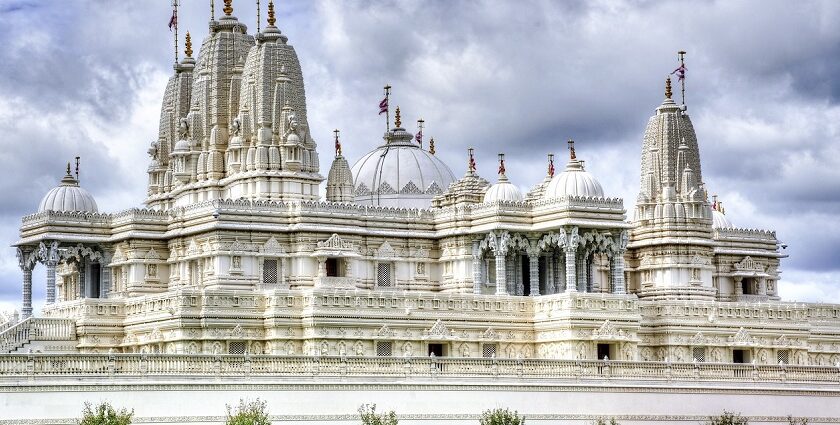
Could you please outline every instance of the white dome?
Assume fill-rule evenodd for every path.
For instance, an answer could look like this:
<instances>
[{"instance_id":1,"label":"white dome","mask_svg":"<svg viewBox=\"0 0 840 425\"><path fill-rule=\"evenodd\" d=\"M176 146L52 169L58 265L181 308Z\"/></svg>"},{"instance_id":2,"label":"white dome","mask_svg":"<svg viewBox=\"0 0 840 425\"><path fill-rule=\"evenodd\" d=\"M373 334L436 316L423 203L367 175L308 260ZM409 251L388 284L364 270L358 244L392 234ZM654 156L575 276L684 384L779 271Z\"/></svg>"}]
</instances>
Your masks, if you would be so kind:
<instances>
[{"instance_id":1,"label":"white dome","mask_svg":"<svg viewBox=\"0 0 840 425\"><path fill-rule=\"evenodd\" d=\"M95 200L91 194L83 188L79 187L78 183L69 172L69 167L67 174L61 181L60 185L50 190L42 199L37 212L50 211L67 211L98 212L98 208Z\"/></svg>"},{"instance_id":2,"label":"white dome","mask_svg":"<svg viewBox=\"0 0 840 425\"><path fill-rule=\"evenodd\" d=\"M177 142L174 147L174 151L179 152L185 152L190 150L190 145L189 141L182 139Z\"/></svg>"},{"instance_id":3,"label":"white dome","mask_svg":"<svg viewBox=\"0 0 840 425\"><path fill-rule=\"evenodd\" d=\"M732 228L735 226L728 219L725 214L717 210L712 210L712 216L713 222L712 227L716 229L727 228Z\"/></svg>"},{"instance_id":4,"label":"white dome","mask_svg":"<svg viewBox=\"0 0 840 425\"><path fill-rule=\"evenodd\" d=\"M429 208L433 197L442 193L455 179L451 170L439 159L413 142L413 136L401 128L396 128L385 135L387 143L364 156L356 162L352 168L354 187L355 203L367 205L412 208Z\"/></svg>"},{"instance_id":5,"label":"white dome","mask_svg":"<svg viewBox=\"0 0 840 425\"><path fill-rule=\"evenodd\" d=\"M576 159L572 158L563 172L553 177L547 187L544 194L544 198L549 198L569 196L590 197L604 197L603 189L598 181L589 173L585 171L582 163Z\"/></svg>"},{"instance_id":6,"label":"white dome","mask_svg":"<svg viewBox=\"0 0 840 425\"><path fill-rule=\"evenodd\" d=\"M512 201L523 201L523 196L520 190L515 185L511 183L503 173L499 178L499 181L490 187L485 194L483 202Z\"/></svg>"}]
</instances>

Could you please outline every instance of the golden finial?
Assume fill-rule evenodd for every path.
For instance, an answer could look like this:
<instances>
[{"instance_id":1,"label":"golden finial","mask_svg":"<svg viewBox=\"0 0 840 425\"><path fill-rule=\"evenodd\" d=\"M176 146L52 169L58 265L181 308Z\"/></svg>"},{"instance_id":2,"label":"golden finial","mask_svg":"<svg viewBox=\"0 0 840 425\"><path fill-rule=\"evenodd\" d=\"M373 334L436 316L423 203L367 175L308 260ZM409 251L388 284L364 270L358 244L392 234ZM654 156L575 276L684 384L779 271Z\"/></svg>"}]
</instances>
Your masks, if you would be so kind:
<instances>
[{"instance_id":1,"label":"golden finial","mask_svg":"<svg viewBox=\"0 0 840 425\"><path fill-rule=\"evenodd\" d=\"M397 105L395 115L396 113L395 120L395 126L396 128L400 128L401 126L401 122L400 109Z\"/></svg>"},{"instance_id":2,"label":"golden finial","mask_svg":"<svg viewBox=\"0 0 840 425\"><path fill-rule=\"evenodd\" d=\"M186 48L185 49L185 53L186 57L191 57L193 52L192 49L191 37L189 32L187 32L185 38L185 44Z\"/></svg>"},{"instance_id":3,"label":"golden finial","mask_svg":"<svg viewBox=\"0 0 840 425\"><path fill-rule=\"evenodd\" d=\"M433 155L435 154L435 142L433 136L431 139L430 137L429 148L429 153Z\"/></svg>"},{"instance_id":4,"label":"golden finial","mask_svg":"<svg viewBox=\"0 0 840 425\"><path fill-rule=\"evenodd\" d=\"M666 99L671 99L672 93L670 76L668 76L667 78L666 76L665 89L665 95Z\"/></svg>"},{"instance_id":5,"label":"golden finial","mask_svg":"<svg viewBox=\"0 0 840 425\"><path fill-rule=\"evenodd\" d=\"M576 160L576 157L574 145L574 141L571 139L569 139L567 143L568 143L570 152L570 160Z\"/></svg>"},{"instance_id":6,"label":"golden finial","mask_svg":"<svg viewBox=\"0 0 840 425\"><path fill-rule=\"evenodd\" d=\"M273 0L270 0L268 4L268 19L267 21L270 26L274 26L274 25L276 21L274 9L274 5Z\"/></svg>"},{"instance_id":7,"label":"golden finial","mask_svg":"<svg viewBox=\"0 0 840 425\"><path fill-rule=\"evenodd\" d=\"M224 12L226 16L231 16L231 15L233 11L232 4L232 0L224 0L224 5L223 12Z\"/></svg>"}]
</instances>

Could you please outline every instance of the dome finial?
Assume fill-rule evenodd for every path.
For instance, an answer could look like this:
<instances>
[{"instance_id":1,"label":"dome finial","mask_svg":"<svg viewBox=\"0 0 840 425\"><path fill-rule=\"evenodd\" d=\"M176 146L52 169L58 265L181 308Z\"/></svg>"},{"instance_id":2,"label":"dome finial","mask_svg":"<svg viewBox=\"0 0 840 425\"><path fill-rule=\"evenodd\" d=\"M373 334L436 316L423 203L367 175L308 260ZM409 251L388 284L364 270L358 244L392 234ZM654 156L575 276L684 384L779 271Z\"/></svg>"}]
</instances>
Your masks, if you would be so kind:
<instances>
[{"instance_id":1,"label":"dome finial","mask_svg":"<svg viewBox=\"0 0 840 425\"><path fill-rule=\"evenodd\" d=\"M232 2L232 0L224 0L224 5L223 12L224 12L226 16L231 16L233 11Z\"/></svg>"},{"instance_id":2,"label":"dome finial","mask_svg":"<svg viewBox=\"0 0 840 425\"><path fill-rule=\"evenodd\" d=\"M504 160L505 155L503 153L499 153L498 156L499 160L499 164L498 173L500 177L504 177L506 172L505 163L505 158Z\"/></svg>"},{"instance_id":3,"label":"dome finial","mask_svg":"<svg viewBox=\"0 0 840 425\"><path fill-rule=\"evenodd\" d=\"M567 142L569 147L570 153L570 160L576 160L576 157L574 145L574 141L571 139L570 138Z\"/></svg>"},{"instance_id":4,"label":"dome finial","mask_svg":"<svg viewBox=\"0 0 840 425\"><path fill-rule=\"evenodd\" d=\"M190 32L188 31L186 32L185 41L185 53L186 57L192 57L192 52L193 54L191 39Z\"/></svg>"},{"instance_id":5,"label":"dome finial","mask_svg":"<svg viewBox=\"0 0 840 425\"><path fill-rule=\"evenodd\" d=\"M270 26L274 26L276 21L274 8L274 4L273 0L270 0L268 4L268 19L267 21Z\"/></svg>"},{"instance_id":6,"label":"dome finial","mask_svg":"<svg viewBox=\"0 0 840 425\"><path fill-rule=\"evenodd\" d=\"M547 173L549 177L553 177L555 173L554 162L554 154L549 152L548 157L548 173Z\"/></svg>"},{"instance_id":7,"label":"dome finial","mask_svg":"<svg viewBox=\"0 0 840 425\"><path fill-rule=\"evenodd\" d=\"M474 150L471 146L468 150L469 159L468 162L468 171L470 174L474 174L476 170L476 163L474 157Z\"/></svg>"},{"instance_id":8,"label":"dome finial","mask_svg":"<svg viewBox=\"0 0 840 425\"><path fill-rule=\"evenodd\" d=\"M69 176L71 176L71 164L72 163L68 162L66 168L66 174Z\"/></svg>"},{"instance_id":9,"label":"dome finial","mask_svg":"<svg viewBox=\"0 0 840 425\"><path fill-rule=\"evenodd\" d=\"M433 137L431 137L429 143L429 153L433 155L435 154L435 142Z\"/></svg>"},{"instance_id":10,"label":"dome finial","mask_svg":"<svg viewBox=\"0 0 840 425\"><path fill-rule=\"evenodd\" d=\"M401 121L400 110L399 106L397 106L395 112L395 127L397 128L401 128Z\"/></svg>"},{"instance_id":11,"label":"dome finial","mask_svg":"<svg viewBox=\"0 0 840 425\"><path fill-rule=\"evenodd\" d=\"M335 138L335 148L336 156L341 156L342 154L342 148L340 143L339 138L340 131L337 129L334 130Z\"/></svg>"},{"instance_id":12,"label":"dome finial","mask_svg":"<svg viewBox=\"0 0 840 425\"><path fill-rule=\"evenodd\" d=\"M712 210L718 210L718 199L717 201L718 196L719 195L715 194L712 196L713 198Z\"/></svg>"},{"instance_id":13,"label":"dome finial","mask_svg":"<svg viewBox=\"0 0 840 425\"><path fill-rule=\"evenodd\" d=\"M671 81L670 76L666 76L665 87L665 95L666 99L671 99L672 95Z\"/></svg>"}]
</instances>

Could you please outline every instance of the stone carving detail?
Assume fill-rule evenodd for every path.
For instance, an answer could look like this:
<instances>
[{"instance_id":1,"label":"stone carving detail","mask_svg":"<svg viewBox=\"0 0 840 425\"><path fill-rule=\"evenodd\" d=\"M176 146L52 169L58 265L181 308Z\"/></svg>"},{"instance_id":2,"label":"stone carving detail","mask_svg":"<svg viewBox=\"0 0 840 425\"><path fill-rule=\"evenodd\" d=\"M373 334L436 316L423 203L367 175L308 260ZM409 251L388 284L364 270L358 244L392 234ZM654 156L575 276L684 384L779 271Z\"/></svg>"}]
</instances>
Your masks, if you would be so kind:
<instances>
[{"instance_id":1,"label":"stone carving detail","mask_svg":"<svg viewBox=\"0 0 840 425\"><path fill-rule=\"evenodd\" d=\"M490 340L497 340L499 339L499 335L492 327L488 327L486 331L483 332L482 337L482 338Z\"/></svg>"},{"instance_id":2,"label":"stone carving detail","mask_svg":"<svg viewBox=\"0 0 840 425\"><path fill-rule=\"evenodd\" d=\"M742 261L733 265L734 269L738 271L749 271L764 272L766 268L759 263L753 260L750 256L746 256Z\"/></svg>"},{"instance_id":3,"label":"stone carving detail","mask_svg":"<svg viewBox=\"0 0 840 425\"><path fill-rule=\"evenodd\" d=\"M334 233L325 241L318 242L317 245L318 248L332 249L343 250L350 250L354 249L353 243L343 241L339 235Z\"/></svg>"},{"instance_id":4,"label":"stone carving detail","mask_svg":"<svg viewBox=\"0 0 840 425\"><path fill-rule=\"evenodd\" d=\"M378 249L376 250L375 255L377 258L386 259L393 259L398 257L396 250L392 247L387 240L382 243Z\"/></svg>"},{"instance_id":5,"label":"stone carving detail","mask_svg":"<svg viewBox=\"0 0 840 425\"><path fill-rule=\"evenodd\" d=\"M146 260L159 260L160 258L159 254L157 252L154 248L151 248L147 253L145 257Z\"/></svg>"},{"instance_id":6,"label":"stone carving detail","mask_svg":"<svg viewBox=\"0 0 840 425\"><path fill-rule=\"evenodd\" d=\"M754 340L752 336L742 327L733 336L729 337L729 341L738 344L754 344Z\"/></svg>"},{"instance_id":7,"label":"stone carving detail","mask_svg":"<svg viewBox=\"0 0 840 425\"><path fill-rule=\"evenodd\" d=\"M383 337L392 337L395 335L394 331L390 329L387 325L388 324L383 324L381 328L376 332L376 336Z\"/></svg>"},{"instance_id":8,"label":"stone carving detail","mask_svg":"<svg viewBox=\"0 0 840 425\"><path fill-rule=\"evenodd\" d=\"M271 237L265 243L260 250L261 253L265 255L270 255L277 256L286 254L286 252L277 240L273 237Z\"/></svg>"},{"instance_id":9,"label":"stone carving detail","mask_svg":"<svg viewBox=\"0 0 840 425\"><path fill-rule=\"evenodd\" d=\"M428 337L439 337L446 338L454 336L454 332L449 330L445 324L439 319L438 319L431 328L423 333Z\"/></svg>"},{"instance_id":10,"label":"stone carving detail","mask_svg":"<svg viewBox=\"0 0 840 425\"><path fill-rule=\"evenodd\" d=\"M610 321L606 320L599 328L592 331L592 335L594 338L607 339L620 338L624 338L625 334L623 330L619 329Z\"/></svg>"}]
</instances>

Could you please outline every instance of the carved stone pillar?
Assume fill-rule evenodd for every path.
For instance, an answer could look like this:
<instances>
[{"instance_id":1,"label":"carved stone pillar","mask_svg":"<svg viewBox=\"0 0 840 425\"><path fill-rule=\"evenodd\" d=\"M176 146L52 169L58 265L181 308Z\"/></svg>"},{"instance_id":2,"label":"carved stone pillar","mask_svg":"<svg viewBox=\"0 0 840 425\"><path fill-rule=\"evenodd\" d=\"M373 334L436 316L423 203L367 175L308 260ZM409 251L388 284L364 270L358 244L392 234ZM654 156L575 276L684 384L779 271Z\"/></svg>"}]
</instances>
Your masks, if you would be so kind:
<instances>
[{"instance_id":1,"label":"carved stone pillar","mask_svg":"<svg viewBox=\"0 0 840 425\"><path fill-rule=\"evenodd\" d=\"M577 292L577 274L576 267L577 263L576 258L576 249L570 248L572 247L567 247L565 251L566 259L565 263L566 269L566 292Z\"/></svg>"},{"instance_id":2,"label":"carved stone pillar","mask_svg":"<svg viewBox=\"0 0 840 425\"><path fill-rule=\"evenodd\" d=\"M557 278L557 284L555 288L555 293L561 293L566 291L566 276L564 272L565 268L565 260L564 256L558 254L555 269L556 270L555 275Z\"/></svg>"},{"instance_id":3,"label":"carved stone pillar","mask_svg":"<svg viewBox=\"0 0 840 425\"><path fill-rule=\"evenodd\" d=\"M610 259L610 268L612 276L612 281L613 285L612 290L614 294L626 294L626 288L624 278L624 261L623 252L619 252Z\"/></svg>"},{"instance_id":4,"label":"carved stone pillar","mask_svg":"<svg viewBox=\"0 0 840 425\"><path fill-rule=\"evenodd\" d=\"M514 257L508 256L506 259L506 268L507 276L506 274L507 294L519 295L517 285L517 277L515 273L516 269L516 262Z\"/></svg>"},{"instance_id":5,"label":"carved stone pillar","mask_svg":"<svg viewBox=\"0 0 840 425\"><path fill-rule=\"evenodd\" d=\"M55 302L56 290L56 263L48 260L46 263L46 304L52 304Z\"/></svg>"},{"instance_id":6,"label":"carved stone pillar","mask_svg":"<svg viewBox=\"0 0 840 425\"><path fill-rule=\"evenodd\" d=\"M507 282L506 257L504 252L498 252L498 250L495 254L496 280L496 295L507 295Z\"/></svg>"},{"instance_id":7,"label":"carved stone pillar","mask_svg":"<svg viewBox=\"0 0 840 425\"><path fill-rule=\"evenodd\" d=\"M734 276L736 277L733 277L735 293L736 298L737 297L741 297L743 294L742 277L738 276Z\"/></svg>"},{"instance_id":8,"label":"carved stone pillar","mask_svg":"<svg viewBox=\"0 0 840 425\"><path fill-rule=\"evenodd\" d=\"M766 278L760 278L758 281L758 294L763 296L767 296L767 291Z\"/></svg>"},{"instance_id":9,"label":"carved stone pillar","mask_svg":"<svg viewBox=\"0 0 840 425\"><path fill-rule=\"evenodd\" d=\"M22 318L25 319L31 317L33 312L32 307L32 272L31 268L27 266L23 266L22 269L23 273L22 304Z\"/></svg>"},{"instance_id":10,"label":"carved stone pillar","mask_svg":"<svg viewBox=\"0 0 840 425\"><path fill-rule=\"evenodd\" d=\"M472 249L472 261L473 289L474 294L481 294L482 276L481 270L482 266L481 253L480 254L479 241L474 241Z\"/></svg>"},{"instance_id":11,"label":"carved stone pillar","mask_svg":"<svg viewBox=\"0 0 840 425\"><path fill-rule=\"evenodd\" d=\"M529 262L529 272L530 296L536 296L540 295L539 290L539 254L534 252L528 254Z\"/></svg>"},{"instance_id":12,"label":"carved stone pillar","mask_svg":"<svg viewBox=\"0 0 840 425\"><path fill-rule=\"evenodd\" d=\"M110 251L104 251L102 260L100 262L100 291L99 298L108 298L109 295L112 289L112 282L111 269L110 264L113 253Z\"/></svg>"}]
</instances>

